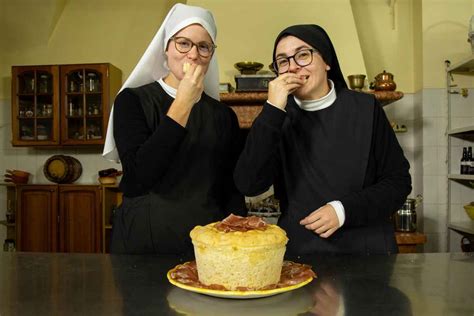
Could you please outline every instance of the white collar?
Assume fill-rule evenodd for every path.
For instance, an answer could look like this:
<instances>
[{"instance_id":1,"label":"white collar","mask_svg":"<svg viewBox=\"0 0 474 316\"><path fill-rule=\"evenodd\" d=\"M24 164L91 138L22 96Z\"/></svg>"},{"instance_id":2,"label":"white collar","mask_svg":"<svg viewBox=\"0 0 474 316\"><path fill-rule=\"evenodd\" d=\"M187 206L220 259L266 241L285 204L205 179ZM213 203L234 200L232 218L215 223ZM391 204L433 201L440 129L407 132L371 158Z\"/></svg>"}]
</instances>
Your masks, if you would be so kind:
<instances>
[{"instance_id":1,"label":"white collar","mask_svg":"<svg viewBox=\"0 0 474 316\"><path fill-rule=\"evenodd\" d=\"M166 83L165 82L163 79L164 78L161 78L158 80L157 81L168 95L175 99L176 98L177 90Z\"/></svg>"},{"instance_id":2,"label":"white collar","mask_svg":"<svg viewBox=\"0 0 474 316\"><path fill-rule=\"evenodd\" d=\"M314 100L301 100L297 98L294 95L293 97L296 103L302 110L309 111L316 111L324 109L332 105L336 99L336 92L333 81L329 79L328 80L330 84L331 88L328 94L318 99Z\"/></svg>"},{"instance_id":3,"label":"white collar","mask_svg":"<svg viewBox=\"0 0 474 316\"><path fill-rule=\"evenodd\" d=\"M177 91L178 90L174 88L166 83L163 79L164 78L161 78L155 82L158 82L160 85L168 95L174 99L176 98ZM201 97L200 97L196 103L199 102Z\"/></svg>"}]
</instances>

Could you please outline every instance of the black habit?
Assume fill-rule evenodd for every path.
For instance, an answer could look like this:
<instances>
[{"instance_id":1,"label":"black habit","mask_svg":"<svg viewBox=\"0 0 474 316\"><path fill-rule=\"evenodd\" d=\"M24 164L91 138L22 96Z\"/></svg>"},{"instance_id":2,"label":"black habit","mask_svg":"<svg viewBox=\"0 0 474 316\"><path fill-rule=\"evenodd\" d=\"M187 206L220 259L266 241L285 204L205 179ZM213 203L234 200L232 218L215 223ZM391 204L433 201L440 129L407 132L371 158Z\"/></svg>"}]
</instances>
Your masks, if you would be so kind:
<instances>
[{"instance_id":1,"label":"black habit","mask_svg":"<svg viewBox=\"0 0 474 316\"><path fill-rule=\"evenodd\" d=\"M322 252L341 253L392 253L397 252L393 226L390 217L403 203L412 189L408 163L383 110L373 96L341 88L334 103L325 109L314 111L306 111L299 108L290 95L285 112L267 103L250 130L244 150L239 159L234 175L237 187L246 195L260 194L274 184L275 194L279 198L282 214L279 223L286 231L289 238L288 249L290 253L302 254ZM325 240L298 223L302 219L318 208L333 200L341 201L345 210L345 224Z\"/></svg>"},{"instance_id":2,"label":"black habit","mask_svg":"<svg viewBox=\"0 0 474 316\"><path fill-rule=\"evenodd\" d=\"M275 194L279 198L282 215L278 223L286 230L289 238L288 249L290 253L300 254L315 253L393 253L398 251L390 217L403 203L411 190L411 179L409 173L409 165L382 108L372 95L348 90L332 42L324 29L317 25L295 25L284 29L276 38L273 53L274 62L278 41L287 36L295 36L313 47L330 68L326 76L333 81L337 98L331 106L315 111L306 111L299 108L292 95L289 96L285 112L267 103L250 130L244 150L239 159L234 175L237 187L246 195L254 195L264 192L274 183ZM345 222L336 232L326 239L300 225L300 221L312 212L331 201L341 201L345 212Z\"/></svg>"},{"instance_id":3,"label":"black habit","mask_svg":"<svg viewBox=\"0 0 474 316\"><path fill-rule=\"evenodd\" d=\"M114 216L111 248L111 252L120 253L188 253L193 250L188 233L194 226L207 224L222 219L231 212L242 215L245 209L243 196L236 190L232 177L232 173L241 148L239 128L235 113L228 107L203 93L199 102L194 105L185 129L166 115L173 100L156 81L138 88L125 89L117 96L114 109L114 135L124 174L119 186L124 194L124 200Z\"/></svg>"}]
</instances>

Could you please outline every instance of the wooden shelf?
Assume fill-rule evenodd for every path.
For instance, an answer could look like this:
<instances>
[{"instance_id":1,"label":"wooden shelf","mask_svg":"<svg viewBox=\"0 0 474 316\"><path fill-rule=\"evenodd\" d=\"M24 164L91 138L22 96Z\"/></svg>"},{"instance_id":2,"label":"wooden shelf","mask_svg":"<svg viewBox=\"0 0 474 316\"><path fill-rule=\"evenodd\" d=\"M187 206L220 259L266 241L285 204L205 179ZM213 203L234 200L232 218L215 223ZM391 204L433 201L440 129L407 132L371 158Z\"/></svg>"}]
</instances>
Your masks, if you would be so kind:
<instances>
[{"instance_id":1,"label":"wooden shelf","mask_svg":"<svg viewBox=\"0 0 474 316\"><path fill-rule=\"evenodd\" d=\"M267 92L232 92L228 93L220 93L220 100L232 108L237 115L240 128L245 129L250 128L254 120L260 113L268 95ZM394 102L402 98L403 97L403 93L399 91L385 91L363 90L361 92L375 95L376 99L384 106Z\"/></svg>"},{"instance_id":2,"label":"wooden shelf","mask_svg":"<svg viewBox=\"0 0 474 316\"><path fill-rule=\"evenodd\" d=\"M426 235L418 232L396 232L395 235L397 244L399 248L399 252L402 253L413 253L417 252L417 245L421 245L425 243L426 243L427 239Z\"/></svg>"},{"instance_id":3,"label":"wooden shelf","mask_svg":"<svg viewBox=\"0 0 474 316\"><path fill-rule=\"evenodd\" d=\"M374 94L376 98L381 104L383 106L389 105L390 104L401 99L404 95L403 92L397 91L385 91L365 90L360 91L366 93L370 94Z\"/></svg>"}]
</instances>

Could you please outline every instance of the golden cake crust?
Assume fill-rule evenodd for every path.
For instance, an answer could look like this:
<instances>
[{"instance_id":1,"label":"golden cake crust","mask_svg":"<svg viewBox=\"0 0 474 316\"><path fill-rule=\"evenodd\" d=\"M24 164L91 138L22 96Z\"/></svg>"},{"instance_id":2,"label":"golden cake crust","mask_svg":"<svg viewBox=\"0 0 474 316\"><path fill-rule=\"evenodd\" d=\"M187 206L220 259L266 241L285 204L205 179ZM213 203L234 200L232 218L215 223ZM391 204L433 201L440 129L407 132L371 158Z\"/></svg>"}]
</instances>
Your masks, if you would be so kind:
<instances>
[{"instance_id":1,"label":"golden cake crust","mask_svg":"<svg viewBox=\"0 0 474 316\"><path fill-rule=\"evenodd\" d=\"M256 229L243 232L241 231L222 232L215 227L217 223L212 223L205 226L196 226L190 233L193 243L201 243L210 246L230 246L253 247L286 245L288 239L284 230L276 225L269 225L263 230L258 230Z\"/></svg>"}]
</instances>

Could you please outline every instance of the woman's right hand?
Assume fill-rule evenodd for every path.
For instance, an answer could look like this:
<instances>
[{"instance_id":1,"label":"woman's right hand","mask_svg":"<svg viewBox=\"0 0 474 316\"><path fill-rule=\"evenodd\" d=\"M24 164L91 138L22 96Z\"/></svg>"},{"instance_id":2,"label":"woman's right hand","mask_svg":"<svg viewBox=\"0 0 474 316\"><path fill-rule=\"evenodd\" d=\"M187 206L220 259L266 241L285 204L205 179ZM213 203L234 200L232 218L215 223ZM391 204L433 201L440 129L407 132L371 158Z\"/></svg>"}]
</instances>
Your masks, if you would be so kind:
<instances>
[{"instance_id":1,"label":"woman's right hand","mask_svg":"<svg viewBox=\"0 0 474 316\"><path fill-rule=\"evenodd\" d=\"M279 76L275 79L269 82L268 98L268 102L277 107L283 110L286 106L287 100L287 96L299 88L304 84L306 80L297 75L293 73L286 73Z\"/></svg>"},{"instance_id":2,"label":"woman's right hand","mask_svg":"<svg viewBox=\"0 0 474 316\"><path fill-rule=\"evenodd\" d=\"M198 102L204 89L204 82L203 84L205 74L202 65L190 64L183 78L180 82L177 90L176 101L191 108Z\"/></svg>"},{"instance_id":3,"label":"woman's right hand","mask_svg":"<svg viewBox=\"0 0 474 316\"><path fill-rule=\"evenodd\" d=\"M199 100L204 89L204 72L202 66L194 64L191 64L187 70L183 78L178 85L176 97L167 113L167 115L179 124L185 128L190 114L193 107Z\"/></svg>"}]
</instances>

